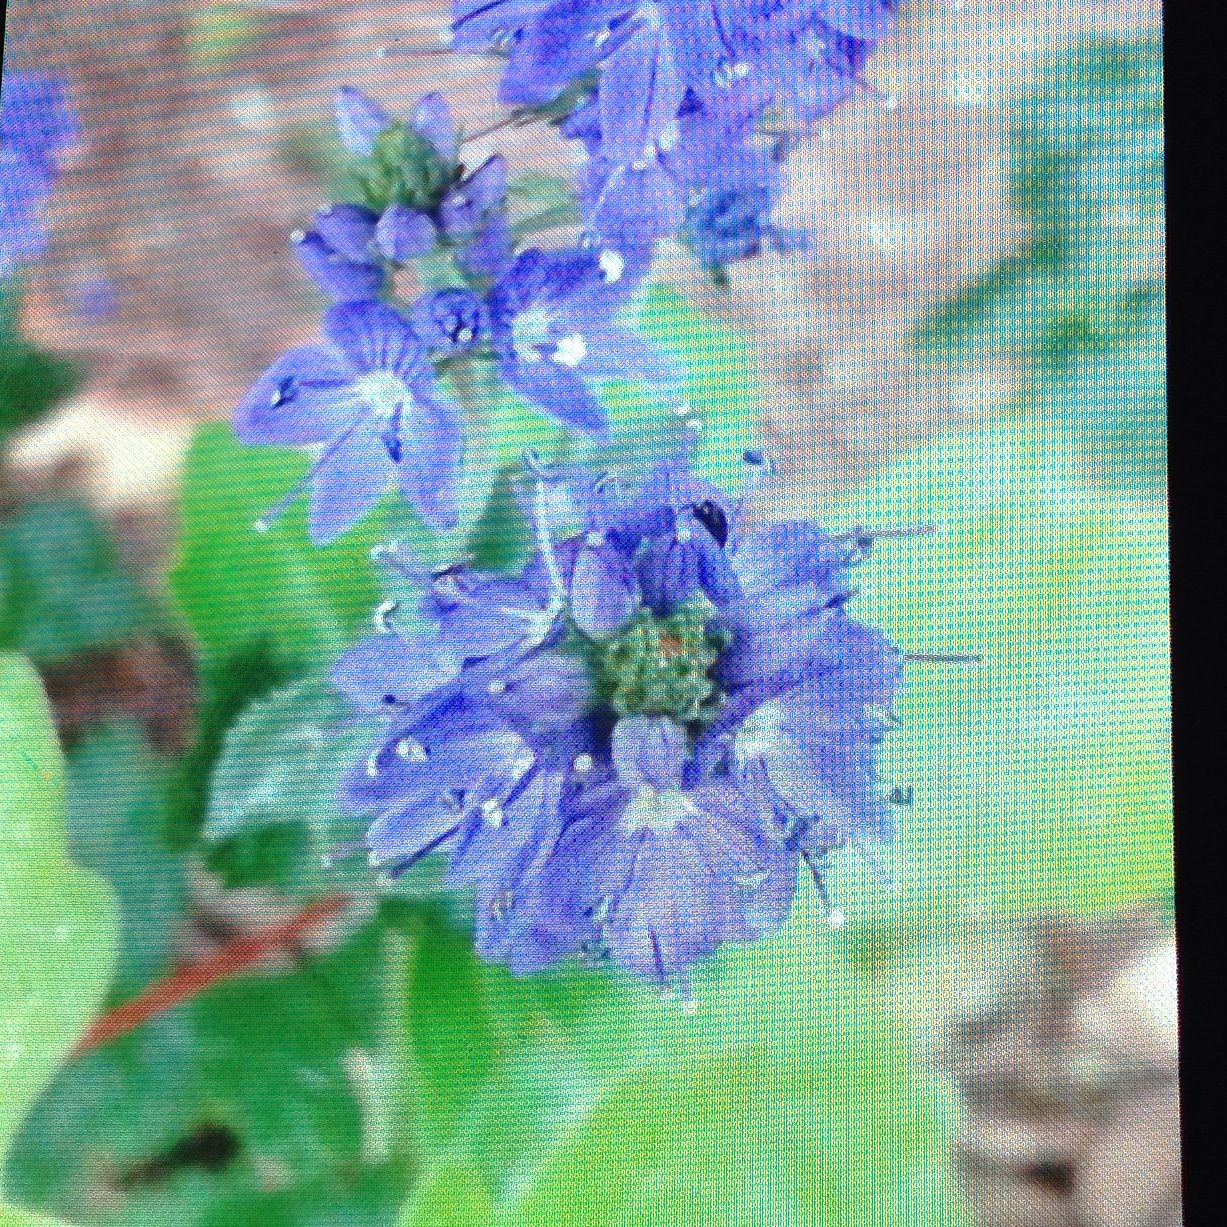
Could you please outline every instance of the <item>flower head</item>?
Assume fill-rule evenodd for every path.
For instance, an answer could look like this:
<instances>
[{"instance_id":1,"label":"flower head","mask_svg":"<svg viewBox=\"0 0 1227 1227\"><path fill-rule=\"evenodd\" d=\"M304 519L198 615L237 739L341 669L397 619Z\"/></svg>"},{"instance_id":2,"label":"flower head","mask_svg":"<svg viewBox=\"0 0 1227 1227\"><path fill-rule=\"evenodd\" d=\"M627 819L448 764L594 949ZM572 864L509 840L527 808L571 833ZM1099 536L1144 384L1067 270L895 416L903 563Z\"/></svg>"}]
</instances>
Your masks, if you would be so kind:
<instances>
[{"instance_id":1,"label":"flower head","mask_svg":"<svg viewBox=\"0 0 1227 1227\"><path fill-rule=\"evenodd\" d=\"M316 543L328 542L351 527L373 507L392 478L428 524L439 528L455 524L463 429L457 409L442 396L420 341L400 314L380 303L341 303L327 310L323 324L330 343L300 347L281 357L255 384L236 412L236 432L245 443L324 444L308 476L311 487L310 532ZM301 491L296 487L276 509L281 509Z\"/></svg>"},{"instance_id":2,"label":"flower head","mask_svg":"<svg viewBox=\"0 0 1227 1227\"><path fill-rule=\"evenodd\" d=\"M499 274L487 297L490 337L503 379L516 391L564 423L602 438L607 429L606 412L593 390L593 383L627 379L645 382L663 402L677 404L682 399L680 372L650 344L616 322L616 315L633 287L633 278L627 275L628 259L616 250L577 249L547 252L531 247L512 258L509 253L494 262Z\"/></svg>"},{"instance_id":3,"label":"flower head","mask_svg":"<svg viewBox=\"0 0 1227 1227\"><path fill-rule=\"evenodd\" d=\"M894 0L804 0L796 5L767 0L653 0L498 0L494 4L455 0L452 27L454 46L491 48L507 55L499 99L561 119L563 133L584 142L592 161L584 176L587 219L594 234L608 244L649 242L687 228L693 247L710 269L757 253L767 246L786 250L796 246L793 237L769 225L776 192L766 188L761 170L742 166L733 170L743 183L735 193L725 155L742 164L760 155L750 137L769 113L808 127L866 84L861 74L867 57L893 24Z\"/></svg>"},{"instance_id":4,"label":"flower head","mask_svg":"<svg viewBox=\"0 0 1227 1227\"><path fill-rule=\"evenodd\" d=\"M573 473L563 499L551 498L553 477L534 462L533 511L537 548L519 575L474 572L461 565L431 575L386 553L389 564L424 587L421 614L434 629L409 644L392 623L339 661L333 681L366 711L384 710L388 728L343 785L342 803L371 819L367 840L373 859L397 874L436 849L449 857L451 882L476 888L478 951L525 973L578 953L685 990L690 966L726 942L749 942L778 926L788 913L803 858L819 880L831 850L890 837L889 806L878 785L875 759L901 679L901 655L882 635L846 614L858 544L799 521L748 529L744 503L698 478L684 454L667 458L633 498L609 478ZM557 508L570 505L571 532L555 541Z\"/></svg>"}]
</instances>

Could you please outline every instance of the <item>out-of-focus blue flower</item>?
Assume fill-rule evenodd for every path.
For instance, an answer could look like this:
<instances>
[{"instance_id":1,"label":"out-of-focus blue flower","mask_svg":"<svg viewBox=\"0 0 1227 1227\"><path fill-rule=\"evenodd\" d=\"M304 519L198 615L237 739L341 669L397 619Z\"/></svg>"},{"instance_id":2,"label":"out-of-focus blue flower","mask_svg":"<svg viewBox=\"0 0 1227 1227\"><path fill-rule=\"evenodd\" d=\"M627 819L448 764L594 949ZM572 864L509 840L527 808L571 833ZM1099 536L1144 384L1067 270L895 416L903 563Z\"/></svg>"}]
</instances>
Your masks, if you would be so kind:
<instances>
[{"instance_id":1,"label":"out-of-focus blue flower","mask_svg":"<svg viewBox=\"0 0 1227 1227\"><path fill-rule=\"evenodd\" d=\"M458 162L459 136L447 102L438 92L425 95L416 105L407 124L400 124L378 103L356 87L346 86L337 92L335 103L339 133L348 150L368 163L358 177L364 183L369 204L336 203L318 212L312 228L295 233L294 240L304 268L324 293L337 302L377 300L387 285L387 271L430 253L441 239L464 247L486 218L502 207L508 187L505 161L496 154L469 173Z\"/></svg>"},{"instance_id":2,"label":"out-of-focus blue flower","mask_svg":"<svg viewBox=\"0 0 1227 1227\"><path fill-rule=\"evenodd\" d=\"M80 138L79 121L69 102L64 84L55 78L29 71L7 70L0 85L0 277L6 276L21 262L44 252L48 238L41 211L58 174L58 160L61 152Z\"/></svg>"},{"instance_id":3,"label":"out-of-focus blue flower","mask_svg":"<svg viewBox=\"0 0 1227 1227\"><path fill-rule=\"evenodd\" d=\"M820 887L829 852L891 837L890 807L879 784L875 759L901 679L901 654L880 633L848 617L849 571L863 555L863 541L832 537L805 521L747 529L741 500L698 478L684 454L665 458L633 498L608 477L571 473L560 491L534 461L532 504L537 549L518 576L475 572L462 565L431 574L387 548L384 561L425 588L419 614L433 630L407 640L387 618L383 633L358 645L337 664L333 682L365 712L383 711L388 727L343 784L342 803L372 821L366 839L374 861L399 874L435 850L449 856L451 882L477 889L477 949L523 974L577 953L686 992L690 966L725 943L751 941L777 927L788 914L803 859Z\"/></svg>"},{"instance_id":4,"label":"out-of-focus blue flower","mask_svg":"<svg viewBox=\"0 0 1227 1227\"><path fill-rule=\"evenodd\" d=\"M487 296L491 344L498 357L500 374L513 389L564 423L600 437L606 433L606 411L592 390L592 384L612 380L644 381L666 403L678 404L683 383L675 366L640 336L616 324L615 317L631 291L627 258L615 250L599 251L581 249L547 252L532 247L513 258L505 257L494 262L503 271Z\"/></svg>"},{"instance_id":5,"label":"out-of-focus blue flower","mask_svg":"<svg viewBox=\"0 0 1227 1227\"><path fill-rule=\"evenodd\" d=\"M499 96L504 103L532 108L569 107L560 127L566 135L583 141L591 157L584 190L590 227L602 241L640 243L677 233L685 221L693 247L709 267L718 268L770 246L789 250L796 237L775 229L769 219L777 192L768 188L762 170L745 166L731 172L724 155L744 164L759 155L752 136L769 110L803 126L810 125L864 85L862 71L869 54L893 24L894 0L804 0L796 5L767 0L665 0L632 5L623 0L456 0L453 8L452 37L457 47L490 47L508 56Z\"/></svg>"},{"instance_id":6,"label":"out-of-focus blue flower","mask_svg":"<svg viewBox=\"0 0 1227 1227\"><path fill-rule=\"evenodd\" d=\"M310 483L310 534L315 543L326 543L348 529L371 510L392 478L428 524L441 528L455 524L462 446L462 423L457 409L442 396L421 343L401 315L385 305L370 302L337 304L325 313L324 327L330 343L300 347L284 355L257 381L236 412L236 432L244 442L256 444L324 444L305 482L291 491L271 514L279 512Z\"/></svg>"}]
</instances>

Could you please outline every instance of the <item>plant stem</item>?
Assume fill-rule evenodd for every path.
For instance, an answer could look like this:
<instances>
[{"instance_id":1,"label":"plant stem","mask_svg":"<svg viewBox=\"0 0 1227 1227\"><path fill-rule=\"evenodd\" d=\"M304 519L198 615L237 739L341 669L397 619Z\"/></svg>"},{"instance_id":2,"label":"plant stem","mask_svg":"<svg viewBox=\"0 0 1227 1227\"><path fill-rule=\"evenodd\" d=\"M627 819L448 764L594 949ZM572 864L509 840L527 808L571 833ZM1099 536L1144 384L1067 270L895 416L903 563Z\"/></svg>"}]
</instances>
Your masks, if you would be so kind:
<instances>
[{"instance_id":1,"label":"plant stem","mask_svg":"<svg viewBox=\"0 0 1227 1227\"><path fill-rule=\"evenodd\" d=\"M292 917L231 941L214 954L185 965L150 986L135 998L112 1008L96 1018L77 1043L72 1055L79 1057L132 1031L151 1019L198 995L214 984L233 977L249 967L293 946L308 933L342 912L351 903L348 895L334 894L312 902Z\"/></svg>"}]
</instances>

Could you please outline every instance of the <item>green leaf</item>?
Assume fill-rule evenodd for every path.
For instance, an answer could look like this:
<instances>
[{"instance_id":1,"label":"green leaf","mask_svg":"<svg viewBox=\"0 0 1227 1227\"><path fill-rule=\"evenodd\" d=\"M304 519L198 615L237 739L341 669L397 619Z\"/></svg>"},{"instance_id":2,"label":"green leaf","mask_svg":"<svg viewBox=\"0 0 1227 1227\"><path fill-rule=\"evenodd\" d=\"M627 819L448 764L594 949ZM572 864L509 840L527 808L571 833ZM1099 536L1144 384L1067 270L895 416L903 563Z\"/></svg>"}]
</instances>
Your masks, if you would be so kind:
<instances>
[{"instance_id":1,"label":"green leaf","mask_svg":"<svg viewBox=\"0 0 1227 1227\"><path fill-rule=\"evenodd\" d=\"M116 895L121 912L123 940L111 992L118 999L132 997L169 968L177 927L186 907L185 863L164 845L164 794L167 766L149 746L136 722L124 721L94 731L71 752L68 767L68 823L73 852L80 864L104 877Z\"/></svg>"},{"instance_id":2,"label":"green leaf","mask_svg":"<svg viewBox=\"0 0 1227 1227\"><path fill-rule=\"evenodd\" d=\"M1050 419L988 426L916 449L823 518L832 527L937 523L938 536L881 545L859 576L854 615L886 630L906 651L983 653L979 667L910 664L899 711L903 727L885 741L887 779L914 786L915 805L901 812L901 837L890 860L900 886L895 898L848 884L851 939L864 918L885 938L903 921L921 933L944 935L972 908L1043 909L1098 912L1165 895L1172 889L1172 848L1167 526L1161 506L1098 490L1085 481L1077 441Z\"/></svg>"},{"instance_id":3,"label":"green leaf","mask_svg":"<svg viewBox=\"0 0 1227 1227\"><path fill-rule=\"evenodd\" d=\"M248 974L225 982L113 1043L94 1050L63 1070L27 1119L9 1162L9 1188L21 1201L83 1224L134 1227L222 1227L317 1224L388 1224L406 1195L406 1163L373 1136L358 1087L360 1071L387 1067L381 1014L384 933L369 924L329 954L303 956L296 971ZM191 1144L206 1129L228 1140L209 1157Z\"/></svg>"},{"instance_id":4,"label":"green leaf","mask_svg":"<svg viewBox=\"0 0 1227 1227\"><path fill-rule=\"evenodd\" d=\"M28 1109L93 1014L105 990L115 959L117 912L106 885L70 860L66 836L63 763L47 703L34 670L18 657L2 655L0 659L0 838L4 851L0 859L0 1161Z\"/></svg>"},{"instance_id":5,"label":"green leaf","mask_svg":"<svg viewBox=\"0 0 1227 1227\"><path fill-rule=\"evenodd\" d=\"M299 668L281 657L267 643L256 641L231 653L204 661L200 670L195 741L177 763L167 789L166 835L169 846L181 852L194 845L206 817L210 778L228 730L249 703L292 680Z\"/></svg>"},{"instance_id":6,"label":"green leaf","mask_svg":"<svg viewBox=\"0 0 1227 1227\"><path fill-rule=\"evenodd\" d=\"M220 845L271 827L282 827L281 856L270 859L273 845L246 843L247 855L259 849L265 873L256 870L255 880L271 880L293 892L312 895L345 879L349 859L328 870L323 859L338 845L361 838L366 825L341 811L336 799L342 775L364 754L374 730L362 723L337 731L350 712L346 701L319 679L309 678L275 691L249 706L227 733L212 775L208 812L202 834L205 842ZM369 884L373 876L363 858L361 868L350 874L348 885ZM243 848L223 860L233 871L242 864Z\"/></svg>"},{"instance_id":7,"label":"green leaf","mask_svg":"<svg viewBox=\"0 0 1227 1227\"><path fill-rule=\"evenodd\" d=\"M0 1204L0 1227L69 1227L60 1220L15 1207Z\"/></svg>"},{"instance_id":8,"label":"green leaf","mask_svg":"<svg viewBox=\"0 0 1227 1227\"><path fill-rule=\"evenodd\" d=\"M434 860L423 863L414 874L393 880L373 872L364 855L332 856L341 846L360 844L368 822L342 811L336 799L343 774L365 757L376 730L372 721L355 721L348 703L319 678L307 678L273 692L248 707L227 734L213 773L203 839L213 847L209 861L231 885L271 884L292 895L310 896L337 889L411 897L439 890L441 864Z\"/></svg>"},{"instance_id":9,"label":"green leaf","mask_svg":"<svg viewBox=\"0 0 1227 1227\"><path fill-rule=\"evenodd\" d=\"M85 504L74 498L38 499L19 508L0 529L0 645L20 650L41 664L56 662L88 650L122 644L141 631L160 629L161 618L123 566L108 534Z\"/></svg>"},{"instance_id":10,"label":"green leaf","mask_svg":"<svg viewBox=\"0 0 1227 1227\"><path fill-rule=\"evenodd\" d=\"M494 1222L494 1208L489 1192L480 1175L472 1167L462 1164L447 1164L434 1170L418 1188L400 1220L400 1227L483 1227Z\"/></svg>"},{"instance_id":11,"label":"green leaf","mask_svg":"<svg viewBox=\"0 0 1227 1227\"><path fill-rule=\"evenodd\" d=\"M325 548L313 546L307 537L305 504L302 499L264 533L255 532L252 524L303 477L310 463L306 454L267 447L246 447L236 440L230 426L215 424L200 428L185 461L180 552L171 576L171 588L204 654L226 655L262 640L289 658L315 663L329 661L350 644L356 627L369 616L379 597L369 550L380 539L384 513L378 508L364 522Z\"/></svg>"},{"instance_id":12,"label":"green leaf","mask_svg":"<svg viewBox=\"0 0 1227 1227\"><path fill-rule=\"evenodd\" d=\"M20 333L17 326L19 287L14 279L0 282L0 452L11 434L37 419L73 394L81 382L83 371L78 364L46 353L29 343Z\"/></svg>"}]
</instances>

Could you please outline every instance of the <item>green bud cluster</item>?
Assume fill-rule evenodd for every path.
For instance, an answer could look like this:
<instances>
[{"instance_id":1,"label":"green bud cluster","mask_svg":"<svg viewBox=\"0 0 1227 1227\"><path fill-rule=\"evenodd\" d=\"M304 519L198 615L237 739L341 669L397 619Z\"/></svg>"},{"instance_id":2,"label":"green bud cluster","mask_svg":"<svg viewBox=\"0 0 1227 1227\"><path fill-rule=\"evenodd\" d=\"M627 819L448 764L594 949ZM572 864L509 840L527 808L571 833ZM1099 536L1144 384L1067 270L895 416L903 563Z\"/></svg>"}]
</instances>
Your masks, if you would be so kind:
<instances>
[{"instance_id":1,"label":"green bud cluster","mask_svg":"<svg viewBox=\"0 0 1227 1227\"><path fill-rule=\"evenodd\" d=\"M728 645L729 635L712 620L711 607L705 600L685 603L664 619L642 609L628 627L601 650L599 661L600 680L609 695L610 704L620 716L638 714L668 716L683 724L710 722L715 716L721 700L719 688L709 674L720 654Z\"/></svg>"},{"instance_id":2,"label":"green bud cluster","mask_svg":"<svg viewBox=\"0 0 1227 1227\"><path fill-rule=\"evenodd\" d=\"M432 144L406 123L396 122L385 127L375 139L373 149L365 165L355 172L368 206L379 213L395 202L420 211L428 211L437 207L446 191L455 183L461 172L457 164L442 158Z\"/></svg>"}]
</instances>

